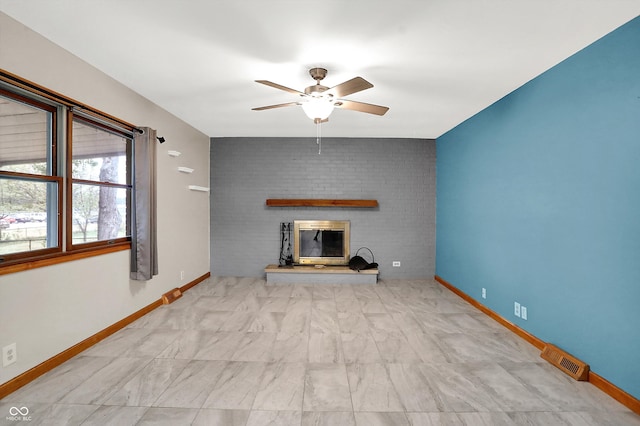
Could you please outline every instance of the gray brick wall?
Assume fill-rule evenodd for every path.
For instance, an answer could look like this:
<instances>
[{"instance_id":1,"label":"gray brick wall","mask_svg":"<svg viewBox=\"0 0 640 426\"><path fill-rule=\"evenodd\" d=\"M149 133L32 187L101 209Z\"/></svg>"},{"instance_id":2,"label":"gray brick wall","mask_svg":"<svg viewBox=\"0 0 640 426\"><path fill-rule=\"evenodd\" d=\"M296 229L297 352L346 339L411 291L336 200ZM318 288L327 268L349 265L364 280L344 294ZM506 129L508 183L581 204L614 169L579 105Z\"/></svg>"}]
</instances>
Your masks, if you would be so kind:
<instances>
[{"instance_id":1,"label":"gray brick wall","mask_svg":"<svg viewBox=\"0 0 640 426\"><path fill-rule=\"evenodd\" d=\"M369 247L380 265L380 278L424 278L434 276L435 258L436 147L435 140L374 138L322 138L322 155L318 153L315 138L211 138L211 271L213 275L234 276L263 276L266 264L278 263L280 244L279 224L297 219L351 220L351 255L361 246ZM377 199L380 208L266 208L266 198L322 198ZM391 267L394 260L403 262L400 268Z\"/></svg>"}]
</instances>

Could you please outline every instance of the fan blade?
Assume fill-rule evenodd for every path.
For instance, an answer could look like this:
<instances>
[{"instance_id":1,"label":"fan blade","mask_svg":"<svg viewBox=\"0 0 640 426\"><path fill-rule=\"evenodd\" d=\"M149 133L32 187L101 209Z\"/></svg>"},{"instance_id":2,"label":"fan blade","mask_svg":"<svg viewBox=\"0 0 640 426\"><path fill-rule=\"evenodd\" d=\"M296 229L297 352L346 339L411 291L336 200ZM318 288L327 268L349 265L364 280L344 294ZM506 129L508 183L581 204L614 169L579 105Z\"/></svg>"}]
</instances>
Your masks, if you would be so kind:
<instances>
[{"instance_id":1,"label":"fan blade","mask_svg":"<svg viewBox=\"0 0 640 426\"><path fill-rule=\"evenodd\" d=\"M362 112L383 116L389 109L388 107L371 104L360 102L345 100L340 99L333 104L337 108L347 109Z\"/></svg>"},{"instance_id":2,"label":"fan blade","mask_svg":"<svg viewBox=\"0 0 640 426\"><path fill-rule=\"evenodd\" d=\"M288 103L278 104L260 107L252 108L252 110L256 111L260 111L270 109L299 105L299 103L295 102L292 102Z\"/></svg>"},{"instance_id":3,"label":"fan blade","mask_svg":"<svg viewBox=\"0 0 640 426\"><path fill-rule=\"evenodd\" d=\"M294 89L289 88L285 86L265 80L255 80L256 82L285 91L287 92L304 96L304 93L301 92Z\"/></svg>"},{"instance_id":4,"label":"fan blade","mask_svg":"<svg viewBox=\"0 0 640 426\"><path fill-rule=\"evenodd\" d=\"M334 97L339 98L358 92L364 90L368 89L373 87L373 85L364 79L360 77L356 77L352 79L342 83L329 89L324 93L333 95Z\"/></svg>"}]
</instances>

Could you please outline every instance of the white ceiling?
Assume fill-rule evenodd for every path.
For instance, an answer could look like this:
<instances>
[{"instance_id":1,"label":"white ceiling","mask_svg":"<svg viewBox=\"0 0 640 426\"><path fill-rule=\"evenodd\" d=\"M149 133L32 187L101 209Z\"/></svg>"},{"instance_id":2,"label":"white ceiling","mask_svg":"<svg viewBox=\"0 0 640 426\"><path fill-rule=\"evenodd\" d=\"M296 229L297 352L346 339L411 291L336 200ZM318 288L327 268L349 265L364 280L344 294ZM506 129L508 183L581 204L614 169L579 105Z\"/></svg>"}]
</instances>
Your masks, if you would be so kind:
<instances>
[{"instance_id":1,"label":"white ceiling","mask_svg":"<svg viewBox=\"0 0 640 426\"><path fill-rule=\"evenodd\" d=\"M197 128L209 136L316 136L314 125L298 106L255 112L252 107L295 101L294 95L253 82L262 78L299 90L314 83L306 71L317 66L330 70L323 84L331 87L358 75L368 80L376 87L345 97L349 99L391 107L385 117L338 109L322 127L322 136L435 138L579 50L640 14L640 0L322 0L0 0L1 10Z\"/></svg>"}]
</instances>

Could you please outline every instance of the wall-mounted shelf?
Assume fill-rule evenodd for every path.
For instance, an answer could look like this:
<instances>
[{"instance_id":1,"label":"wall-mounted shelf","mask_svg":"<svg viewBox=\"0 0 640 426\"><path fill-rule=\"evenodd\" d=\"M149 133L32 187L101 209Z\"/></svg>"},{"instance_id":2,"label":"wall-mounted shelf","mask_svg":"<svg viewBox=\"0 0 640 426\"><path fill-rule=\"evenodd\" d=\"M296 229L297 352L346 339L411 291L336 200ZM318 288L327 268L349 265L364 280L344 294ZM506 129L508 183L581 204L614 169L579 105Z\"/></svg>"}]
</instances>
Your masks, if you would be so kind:
<instances>
[{"instance_id":1,"label":"wall-mounted shelf","mask_svg":"<svg viewBox=\"0 0 640 426\"><path fill-rule=\"evenodd\" d=\"M208 187L204 187L195 185L189 185L188 188L193 191L205 192L209 192L210 189Z\"/></svg>"},{"instance_id":2,"label":"wall-mounted shelf","mask_svg":"<svg viewBox=\"0 0 640 426\"><path fill-rule=\"evenodd\" d=\"M352 199L266 199L266 205L270 207L346 207L369 208L379 207L378 200Z\"/></svg>"}]
</instances>

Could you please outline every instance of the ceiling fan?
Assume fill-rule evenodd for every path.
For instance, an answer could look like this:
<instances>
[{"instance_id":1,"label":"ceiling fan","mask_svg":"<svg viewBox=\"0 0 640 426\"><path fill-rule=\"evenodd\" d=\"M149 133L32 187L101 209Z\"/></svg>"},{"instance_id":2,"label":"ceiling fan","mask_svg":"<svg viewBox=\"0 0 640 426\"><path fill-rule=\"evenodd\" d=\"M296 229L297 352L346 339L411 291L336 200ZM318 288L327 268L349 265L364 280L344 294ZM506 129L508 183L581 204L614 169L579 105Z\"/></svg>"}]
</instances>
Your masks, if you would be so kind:
<instances>
[{"instance_id":1,"label":"ceiling fan","mask_svg":"<svg viewBox=\"0 0 640 426\"><path fill-rule=\"evenodd\" d=\"M317 84L305 88L303 92L265 80L256 80L256 82L300 96L299 101L253 108L251 109L256 111L293 106L301 106L307 116L317 124L328 121L329 116L335 107L383 116L388 111L388 107L343 99L343 97L374 87L371 83L360 77L356 77L330 88L319 84L327 76L327 70L323 68L312 68L308 71Z\"/></svg>"}]
</instances>

